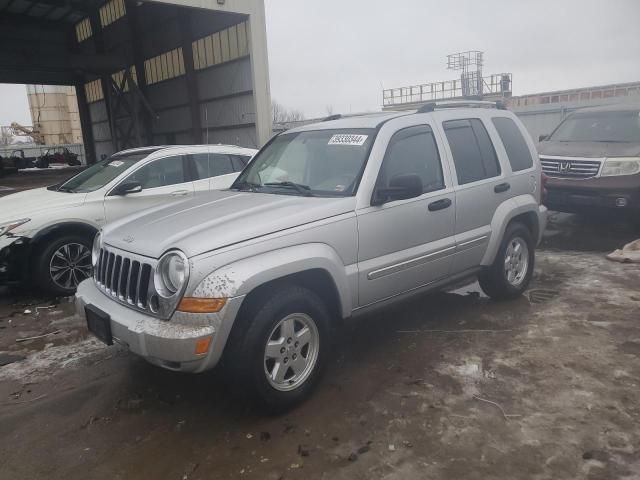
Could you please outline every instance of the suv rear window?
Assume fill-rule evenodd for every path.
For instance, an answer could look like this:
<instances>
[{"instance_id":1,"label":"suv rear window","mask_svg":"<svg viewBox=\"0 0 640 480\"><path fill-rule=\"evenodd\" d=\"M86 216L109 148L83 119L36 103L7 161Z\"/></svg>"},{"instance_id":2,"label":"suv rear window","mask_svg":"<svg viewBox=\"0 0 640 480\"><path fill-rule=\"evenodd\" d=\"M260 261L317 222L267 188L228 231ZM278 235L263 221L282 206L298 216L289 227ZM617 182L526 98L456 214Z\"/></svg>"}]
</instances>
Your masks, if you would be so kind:
<instances>
[{"instance_id":1,"label":"suv rear window","mask_svg":"<svg viewBox=\"0 0 640 480\"><path fill-rule=\"evenodd\" d=\"M526 141L517 125L512 119L504 117L494 117L492 121L501 139L507 154L513 172L527 169L533 167L533 159Z\"/></svg>"},{"instance_id":2,"label":"suv rear window","mask_svg":"<svg viewBox=\"0 0 640 480\"><path fill-rule=\"evenodd\" d=\"M458 180L458 184L462 185L497 176L502 172L491 140L482 122L478 119L449 120L443 123L444 128L452 153Z\"/></svg>"}]
</instances>

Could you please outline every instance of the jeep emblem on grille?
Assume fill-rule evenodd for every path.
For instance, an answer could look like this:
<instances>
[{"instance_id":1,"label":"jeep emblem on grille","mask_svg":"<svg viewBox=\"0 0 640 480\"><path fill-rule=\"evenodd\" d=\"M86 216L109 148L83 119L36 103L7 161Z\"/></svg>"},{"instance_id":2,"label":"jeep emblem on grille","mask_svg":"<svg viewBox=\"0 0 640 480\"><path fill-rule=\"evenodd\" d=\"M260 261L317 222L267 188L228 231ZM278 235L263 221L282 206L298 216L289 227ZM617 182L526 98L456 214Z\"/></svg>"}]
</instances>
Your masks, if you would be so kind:
<instances>
[{"instance_id":1,"label":"jeep emblem on grille","mask_svg":"<svg viewBox=\"0 0 640 480\"><path fill-rule=\"evenodd\" d=\"M571 162L567 161L563 161L558 163L558 172L563 173L567 173L571 171Z\"/></svg>"},{"instance_id":2,"label":"jeep emblem on grille","mask_svg":"<svg viewBox=\"0 0 640 480\"><path fill-rule=\"evenodd\" d=\"M123 241L127 243L131 243L134 242L134 237L132 236L127 236L123 238Z\"/></svg>"}]
</instances>

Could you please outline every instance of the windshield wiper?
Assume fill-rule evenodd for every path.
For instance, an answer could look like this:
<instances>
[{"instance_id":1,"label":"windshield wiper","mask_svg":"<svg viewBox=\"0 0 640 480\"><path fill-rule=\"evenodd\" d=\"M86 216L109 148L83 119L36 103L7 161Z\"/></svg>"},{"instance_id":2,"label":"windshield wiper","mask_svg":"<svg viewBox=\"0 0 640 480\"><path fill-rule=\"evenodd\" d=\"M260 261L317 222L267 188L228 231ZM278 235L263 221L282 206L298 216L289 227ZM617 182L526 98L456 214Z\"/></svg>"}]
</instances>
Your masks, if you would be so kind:
<instances>
[{"instance_id":1,"label":"windshield wiper","mask_svg":"<svg viewBox=\"0 0 640 480\"><path fill-rule=\"evenodd\" d=\"M57 189L57 191L61 192L70 193L76 193L76 191L75 190L68 187L60 186Z\"/></svg>"},{"instance_id":2,"label":"windshield wiper","mask_svg":"<svg viewBox=\"0 0 640 480\"><path fill-rule=\"evenodd\" d=\"M260 186L262 185L251 182L246 181L242 181L233 186L233 189L235 189L239 191L244 191L248 190L254 192L255 192L257 188L262 187Z\"/></svg>"},{"instance_id":3,"label":"windshield wiper","mask_svg":"<svg viewBox=\"0 0 640 480\"><path fill-rule=\"evenodd\" d=\"M306 196L314 196L311 192L311 188L308 186L289 181L283 181L281 182L270 182L264 183L264 186L271 187L279 187L292 188L298 191L301 195Z\"/></svg>"}]
</instances>

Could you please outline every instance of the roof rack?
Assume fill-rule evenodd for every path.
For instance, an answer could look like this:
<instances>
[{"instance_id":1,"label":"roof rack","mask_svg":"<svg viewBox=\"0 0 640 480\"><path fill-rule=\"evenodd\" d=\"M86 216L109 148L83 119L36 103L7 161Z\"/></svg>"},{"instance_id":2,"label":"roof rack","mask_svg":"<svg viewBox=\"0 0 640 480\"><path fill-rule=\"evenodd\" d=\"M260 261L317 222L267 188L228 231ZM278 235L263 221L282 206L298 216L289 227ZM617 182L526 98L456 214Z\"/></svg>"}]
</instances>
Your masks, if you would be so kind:
<instances>
[{"instance_id":1,"label":"roof rack","mask_svg":"<svg viewBox=\"0 0 640 480\"><path fill-rule=\"evenodd\" d=\"M343 116L340 114L333 114L335 115L331 115L323 119L322 122L324 122L336 120L341 119Z\"/></svg>"},{"instance_id":2,"label":"roof rack","mask_svg":"<svg viewBox=\"0 0 640 480\"><path fill-rule=\"evenodd\" d=\"M494 108L502 110L506 110L506 107L503 102L499 101L466 100L451 100L453 101L433 102L427 103L418 109L416 113L427 113L435 111L436 109L453 108L465 107L478 108Z\"/></svg>"}]
</instances>

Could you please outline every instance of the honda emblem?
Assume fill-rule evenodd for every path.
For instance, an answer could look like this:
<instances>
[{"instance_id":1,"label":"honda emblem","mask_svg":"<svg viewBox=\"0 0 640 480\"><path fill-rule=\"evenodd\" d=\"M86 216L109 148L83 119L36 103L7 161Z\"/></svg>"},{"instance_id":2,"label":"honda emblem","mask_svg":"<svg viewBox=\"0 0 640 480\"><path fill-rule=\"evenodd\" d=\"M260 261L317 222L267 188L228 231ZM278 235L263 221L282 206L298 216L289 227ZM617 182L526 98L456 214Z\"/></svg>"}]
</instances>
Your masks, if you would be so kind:
<instances>
[{"instance_id":1,"label":"honda emblem","mask_svg":"<svg viewBox=\"0 0 640 480\"><path fill-rule=\"evenodd\" d=\"M563 173L567 173L571 171L571 162L567 161L563 161L558 163L558 172Z\"/></svg>"}]
</instances>

